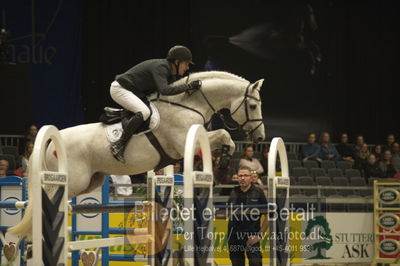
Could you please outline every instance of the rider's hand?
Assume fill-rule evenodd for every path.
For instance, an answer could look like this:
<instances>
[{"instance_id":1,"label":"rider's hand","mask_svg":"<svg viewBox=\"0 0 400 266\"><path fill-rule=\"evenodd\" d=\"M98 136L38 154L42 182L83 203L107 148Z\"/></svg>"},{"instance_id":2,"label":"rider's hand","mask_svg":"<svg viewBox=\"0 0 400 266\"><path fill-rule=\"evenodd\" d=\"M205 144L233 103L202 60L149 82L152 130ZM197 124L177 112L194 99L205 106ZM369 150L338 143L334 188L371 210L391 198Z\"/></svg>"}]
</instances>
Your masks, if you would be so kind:
<instances>
[{"instance_id":1,"label":"rider's hand","mask_svg":"<svg viewBox=\"0 0 400 266\"><path fill-rule=\"evenodd\" d=\"M188 85L189 89L196 90L200 89L202 85L202 84L201 80L195 80L191 82Z\"/></svg>"}]
</instances>

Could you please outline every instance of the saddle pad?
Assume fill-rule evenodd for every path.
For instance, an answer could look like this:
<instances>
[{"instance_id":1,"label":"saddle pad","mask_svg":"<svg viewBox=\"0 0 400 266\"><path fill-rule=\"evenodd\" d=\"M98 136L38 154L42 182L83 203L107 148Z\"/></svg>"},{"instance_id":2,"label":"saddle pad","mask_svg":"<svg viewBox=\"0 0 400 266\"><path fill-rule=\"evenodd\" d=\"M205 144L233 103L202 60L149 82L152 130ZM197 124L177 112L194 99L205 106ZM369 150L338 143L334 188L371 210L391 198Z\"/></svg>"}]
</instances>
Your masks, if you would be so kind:
<instances>
[{"instance_id":1,"label":"saddle pad","mask_svg":"<svg viewBox=\"0 0 400 266\"><path fill-rule=\"evenodd\" d=\"M105 131L107 139L110 143L112 143L118 140L121 136L123 131L121 122L109 125L103 124ZM159 126L160 122L160 116L158 110L155 105L151 101L150 103L150 107L152 111L152 115L151 116L149 125L149 129L137 133L132 136L135 136L142 135L155 129Z\"/></svg>"}]
</instances>

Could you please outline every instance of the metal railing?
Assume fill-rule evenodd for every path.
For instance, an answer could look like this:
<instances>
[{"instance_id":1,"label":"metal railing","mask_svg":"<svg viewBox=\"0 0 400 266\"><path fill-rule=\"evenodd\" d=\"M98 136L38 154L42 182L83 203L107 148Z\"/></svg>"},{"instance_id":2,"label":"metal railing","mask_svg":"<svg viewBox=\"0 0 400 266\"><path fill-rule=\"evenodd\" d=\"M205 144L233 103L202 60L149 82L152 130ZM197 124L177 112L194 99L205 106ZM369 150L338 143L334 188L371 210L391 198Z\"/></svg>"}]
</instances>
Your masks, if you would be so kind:
<instances>
[{"instance_id":1,"label":"metal railing","mask_svg":"<svg viewBox=\"0 0 400 266\"><path fill-rule=\"evenodd\" d=\"M0 135L0 146L15 146L19 148L22 143L23 139L24 141L24 136L22 135Z\"/></svg>"},{"instance_id":2,"label":"metal railing","mask_svg":"<svg viewBox=\"0 0 400 266\"><path fill-rule=\"evenodd\" d=\"M238 152L242 152L247 146L251 145L254 147L254 151L257 152L262 152L263 147L266 145L270 145L271 142L261 142L257 144L252 143L254 142L246 141L234 141L236 145L235 151ZM300 152L300 147L306 142L285 142L285 144L287 152L293 152L297 153Z\"/></svg>"}]
</instances>

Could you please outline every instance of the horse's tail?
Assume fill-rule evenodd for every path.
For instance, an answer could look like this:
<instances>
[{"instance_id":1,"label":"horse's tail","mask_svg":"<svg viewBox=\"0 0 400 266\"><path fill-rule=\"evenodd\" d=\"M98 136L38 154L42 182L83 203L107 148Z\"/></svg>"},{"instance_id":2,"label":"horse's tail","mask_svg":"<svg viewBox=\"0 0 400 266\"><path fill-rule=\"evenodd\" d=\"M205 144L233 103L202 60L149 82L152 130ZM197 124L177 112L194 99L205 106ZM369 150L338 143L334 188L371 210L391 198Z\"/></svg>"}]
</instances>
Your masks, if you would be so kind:
<instances>
[{"instance_id":1,"label":"horse's tail","mask_svg":"<svg viewBox=\"0 0 400 266\"><path fill-rule=\"evenodd\" d=\"M25 211L24 215L22 219L19 223L8 229L9 230L7 231L16 236L22 237L26 237L31 240L32 232L32 214L33 204L28 203L28 205ZM32 199L32 181L30 177L28 179L28 199ZM30 168L30 164L29 162L29 166Z\"/></svg>"}]
</instances>

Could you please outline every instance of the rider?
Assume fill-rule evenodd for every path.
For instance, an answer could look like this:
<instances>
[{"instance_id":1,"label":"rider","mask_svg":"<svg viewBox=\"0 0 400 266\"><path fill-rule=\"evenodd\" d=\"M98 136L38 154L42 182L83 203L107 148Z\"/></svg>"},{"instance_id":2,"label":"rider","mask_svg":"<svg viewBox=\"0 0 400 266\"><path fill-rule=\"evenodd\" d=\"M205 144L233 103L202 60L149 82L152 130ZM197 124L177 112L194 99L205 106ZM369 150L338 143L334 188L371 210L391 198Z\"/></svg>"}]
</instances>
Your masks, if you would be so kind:
<instances>
[{"instance_id":1,"label":"rider","mask_svg":"<svg viewBox=\"0 0 400 266\"><path fill-rule=\"evenodd\" d=\"M154 92L158 92L162 95L175 95L188 90L196 90L201 87L201 83L198 79L187 84L176 86L169 85L183 75L189 68L189 64L193 64L191 51L186 46L177 45L170 49L166 59L151 59L134 66L124 73L116 76L116 80L111 84L110 93L113 100L125 109L135 113L130 119L123 124L123 132L121 138L116 142L111 145L111 151L114 157L121 162L125 162L124 157L124 152L127 144L130 138L150 116L151 112L149 108L144 102L147 102L146 97Z\"/></svg>"}]
</instances>

